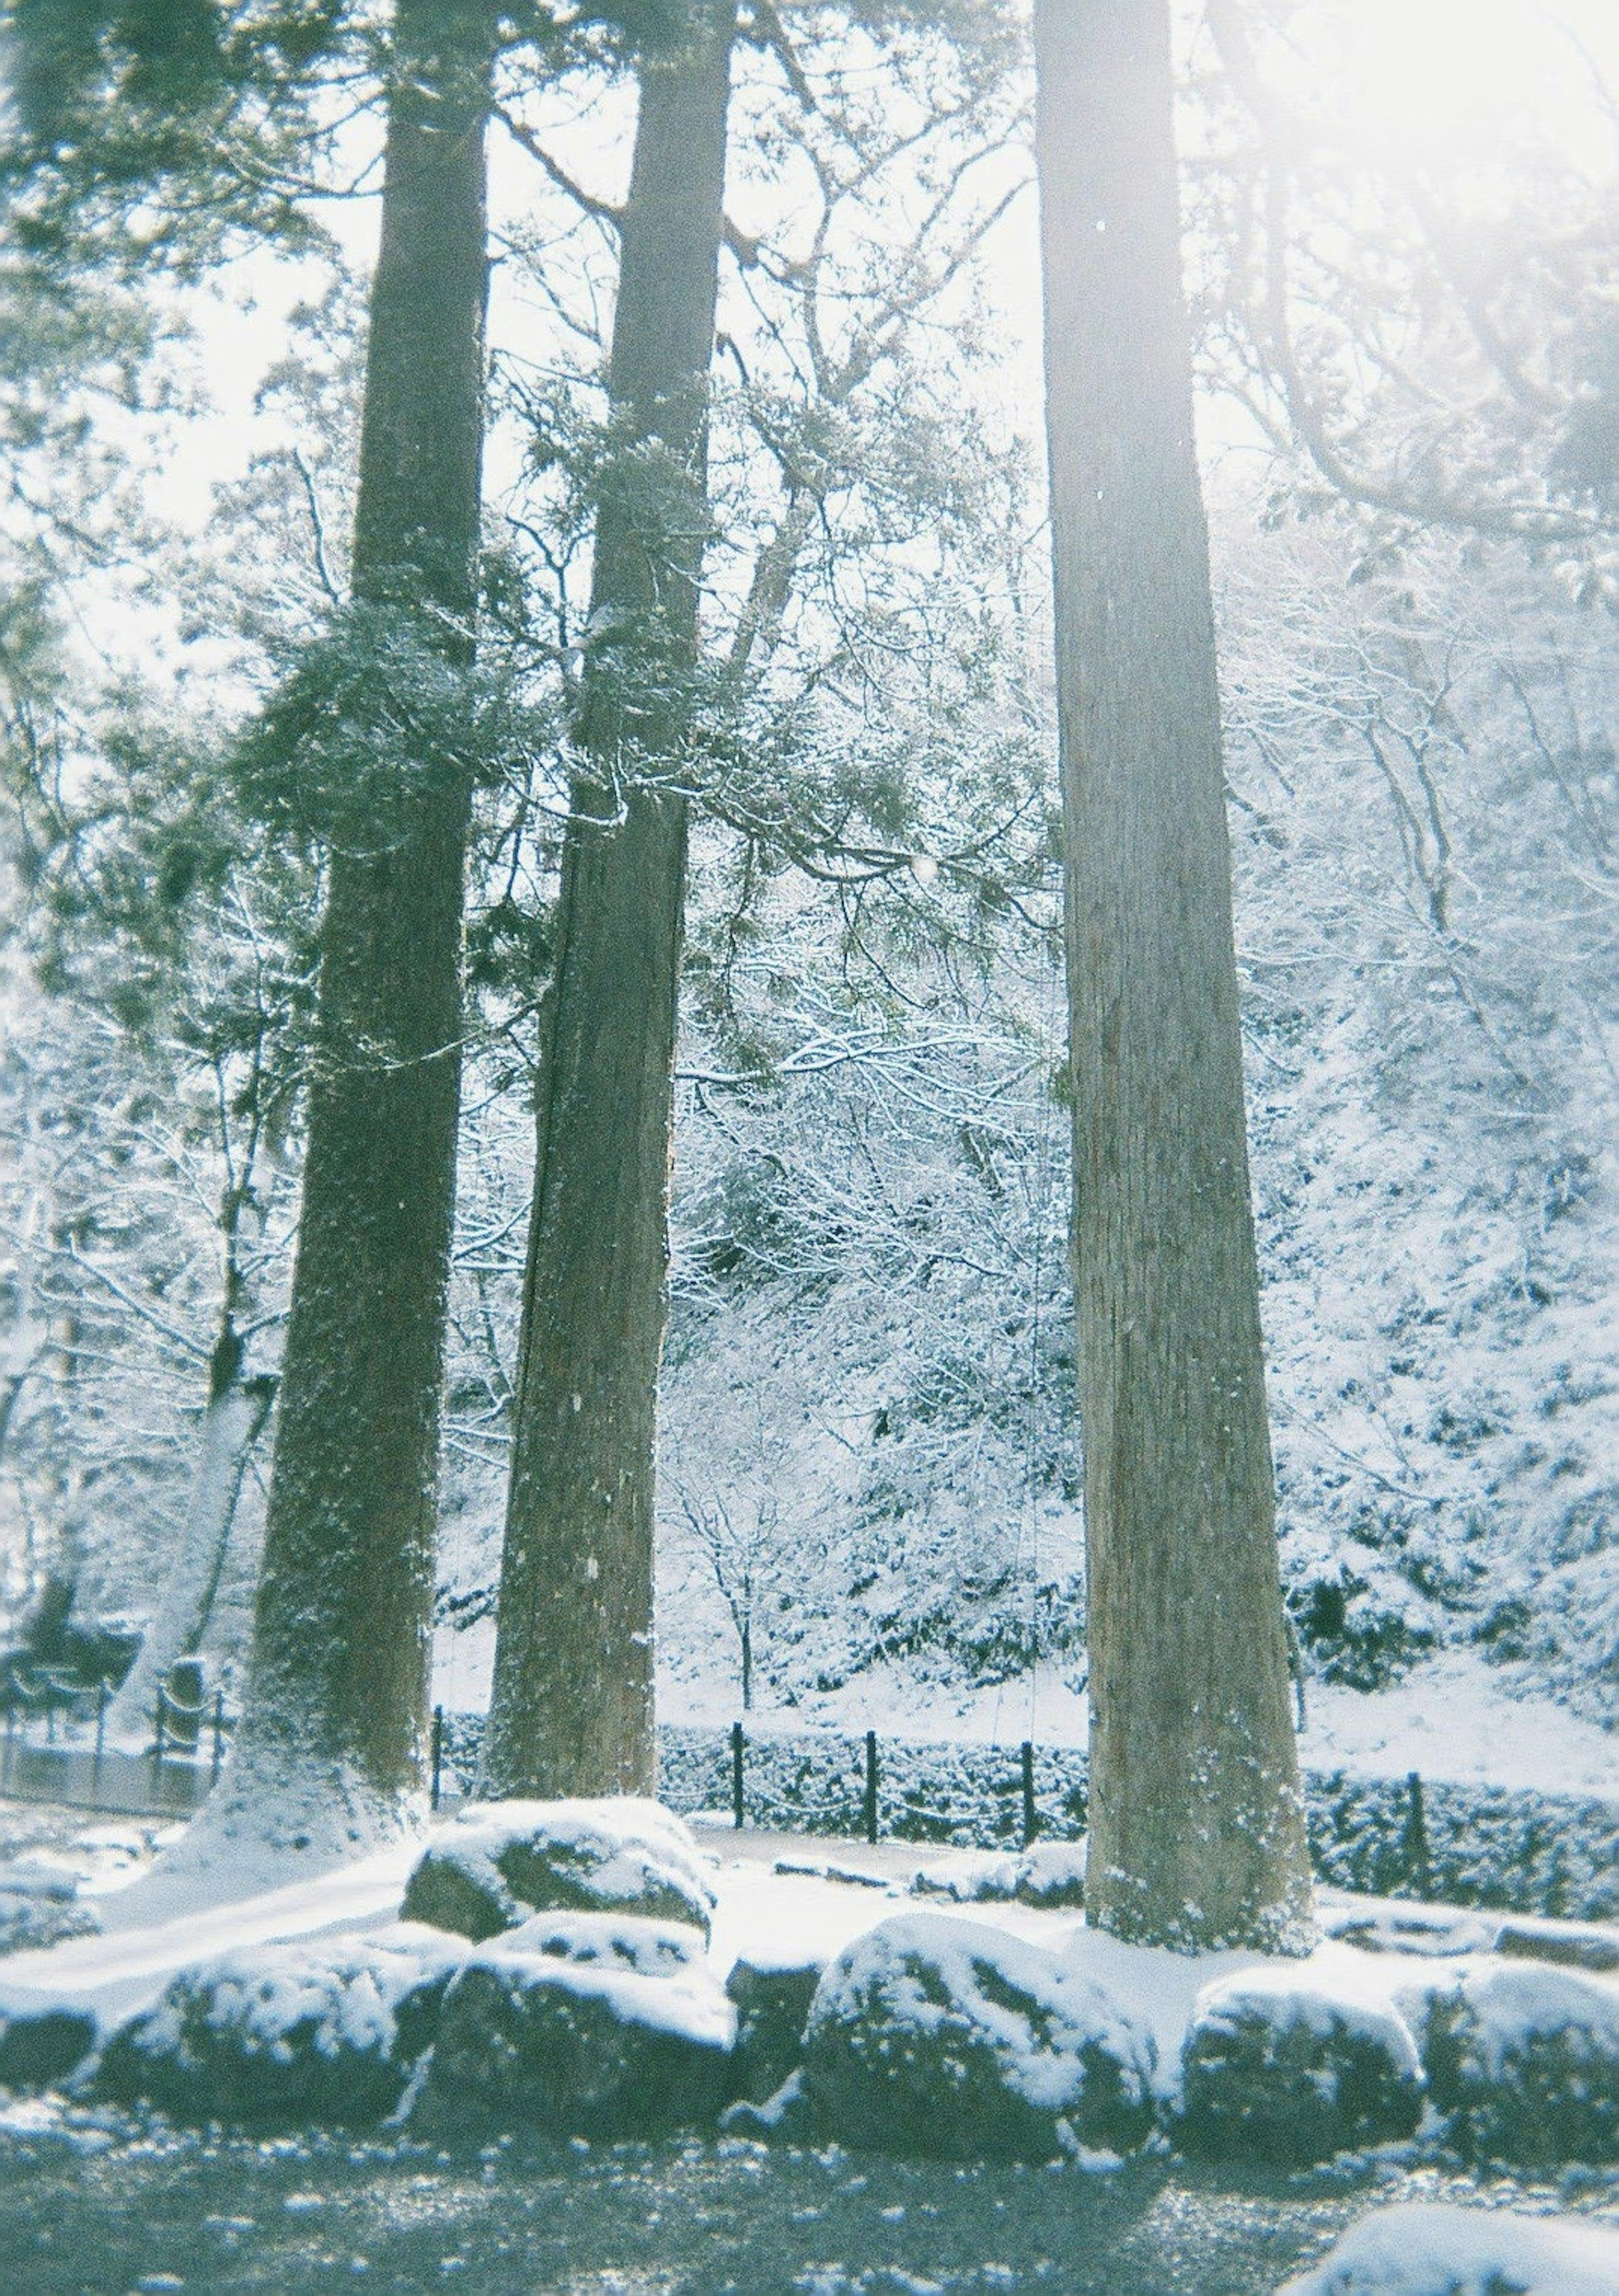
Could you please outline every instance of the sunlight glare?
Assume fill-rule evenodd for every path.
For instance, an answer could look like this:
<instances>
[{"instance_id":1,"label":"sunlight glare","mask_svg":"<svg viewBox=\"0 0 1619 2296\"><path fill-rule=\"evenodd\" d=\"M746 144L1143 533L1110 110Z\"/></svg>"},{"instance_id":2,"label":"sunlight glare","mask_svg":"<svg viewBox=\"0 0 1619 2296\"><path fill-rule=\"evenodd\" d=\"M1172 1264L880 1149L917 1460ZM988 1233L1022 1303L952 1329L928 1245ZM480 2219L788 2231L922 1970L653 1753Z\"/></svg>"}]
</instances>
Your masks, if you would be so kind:
<instances>
[{"instance_id":1,"label":"sunlight glare","mask_svg":"<svg viewBox=\"0 0 1619 2296\"><path fill-rule=\"evenodd\" d=\"M1386 160L1427 166L1486 156L1491 147L1549 144L1566 160L1594 174L1611 173L1619 156L1619 132L1604 100L1619 104L1619 10L1613 0L1357 0L1340 17L1331 59L1305 43L1331 75L1318 85L1318 101L1354 139L1379 144Z\"/></svg>"}]
</instances>

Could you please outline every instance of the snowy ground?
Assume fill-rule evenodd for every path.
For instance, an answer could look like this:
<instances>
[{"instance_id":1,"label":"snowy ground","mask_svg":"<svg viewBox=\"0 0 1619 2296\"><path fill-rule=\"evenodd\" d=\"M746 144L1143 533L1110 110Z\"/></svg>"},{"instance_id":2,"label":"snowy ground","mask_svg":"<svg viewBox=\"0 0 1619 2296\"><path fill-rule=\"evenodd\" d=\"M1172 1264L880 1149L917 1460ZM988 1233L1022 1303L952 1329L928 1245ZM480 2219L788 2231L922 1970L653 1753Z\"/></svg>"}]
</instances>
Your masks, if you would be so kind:
<instances>
[{"instance_id":1,"label":"snowy ground","mask_svg":"<svg viewBox=\"0 0 1619 2296\"><path fill-rule=\"evenodd\" d=\"M345 2279L411 2293L459 2285L484 2295L843 2296L1024 2289L1098 2296L1267 2296L1295 2275L1309 2296L1471 2296L1517 2287L1542 2296L1619 2296L1615 2179L1581 2175L1554 2187L1462 2177L1416 2161L1408 2148L1289 2177L1205 2172L1158 2156L1136 2159L1108 2176L1013 2167L958 2167L713 2138L608 2146L502 2141L470 2163L418 2143L184 2136L45 2099L0 2103L0 2285L41 2296L98 2296L137 2290L268 2291L292 2296ZM138 1877L158 1829L0 1804L0 1849L85 1874L109 1933L0 1962L0 2008L71 2000L111 2023L156 1995L173 1970L259 1940L376 1928L392 1918L415 1849L405 1844L293 1887L140 1927ZM700 1845L717 1859L714 1963L830 1954L904 1905L915 1873L963 1879L988 1856L897 1844L833 1844L703 1829ZM1258 1956L1175 1957L1087 1935L1072 1914L975 1903L960 1913L1034 1941L1083 1947L1092 1973L1154 2027L1163 2064L1173 2067L1197 1988ZM1329 1939L1291 1977L1384 1997L1435 1965L1401 1954L1360 1954ZM1386 2200L1422 2205L1387 2232L1367 2210ZM1472 2278L1444 2278L1438 2267L1453 2256L1484 2260ZM1539 2276L1511 2277L1523 2259ZM1411 2274L1431 2251L1429 2277Z\"/></svg>"}]
</instances>

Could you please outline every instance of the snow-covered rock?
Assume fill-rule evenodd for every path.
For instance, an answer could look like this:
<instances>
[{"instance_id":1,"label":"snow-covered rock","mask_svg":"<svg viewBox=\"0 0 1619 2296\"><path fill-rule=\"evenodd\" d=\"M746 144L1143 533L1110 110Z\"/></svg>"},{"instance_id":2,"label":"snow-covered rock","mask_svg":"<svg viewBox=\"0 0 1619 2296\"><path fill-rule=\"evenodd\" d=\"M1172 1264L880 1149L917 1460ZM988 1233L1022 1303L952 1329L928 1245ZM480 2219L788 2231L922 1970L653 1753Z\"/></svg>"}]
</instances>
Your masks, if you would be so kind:
<instances>
[{"instance_id":1,"label":"snow-covered rock","mask_svg":"<svg viewBox=\"0 0 1619 2296\"><path fill-rule=\"evenodd\" d=\"M943 1914L914 1913L890 1919L854 1941L830 1966L813 2003L805 2045L805 2087L823 2130L845 2143L904 2153L962 2158L1050 2158L1075 2140L1093 2147L1124 2148L1149 2133L1154 2052L1150 2037L1097 1985L1045 1950L991 1927Z\"/></svg>"},{"instance_id":2,"label":"snow-covered rock","mask_svg":"<svg viewBox=\"0 0 1619 2296\"><path fill-rule=\"evenodd\" d=\"M725 1988L737 2011L737 2031L731 2084L734 2095L761 2104L773 2096L804 2062L805 2031L813 2002L826 1965L825 1956L803 1956L778 1964L761 1950L757 1958L743 1957L733 1964Z\"/></svg>"},{"instance_id":3,"label":"snow-covered rock","mask_svg":"<svg viewBox=\"0 0 1619 2296\"><path fill-rule=\"evenodd\" d=\"M1035 1843L1019 1856L965 1852L917 1869L909 1884L914 1895L944 1897L959 1903L999 1903L1017 1901L1048 1909L1081 1908L1083 1903L1087 1841L1083 1837L1076 1841Z\"/></svg>"},{"instance_id":4,"label":"snow-covered rock","mask_svg":"<svg viewBox=\"0 0 1619 2296\"><path fill-rule=\"evenodd\" d=\"M1484 1962L1467 1968L1451 1985L1428 1989L1419 2005L1422 2051L1435 2104L1453 2118L1453 2136L1469 2153L1533 2168L1619 2161L1619 1987L1609 1980L1526 1962Z\"/></svg>"},{"instance_id":5,"label":"snow-covered rock","mask_svg":"<svg viewBox=\"0 0 1619 2296\"><path fill-rule=\"evenodd\" d=\"M413 2066L432 2040L444 1993L466 1949L431 1930L402 1923L368 1937L302 1940L242 1950L174 1978L154 2006L128 2021L108 2041L94 2076L96 2094L120 2103L149 2102L184 2123L220 2120L252 2128L375 2124L397 2105Z\"/></svg>"},{"instance_id":6,"label":"snow-covered rock","mask_svg":"<svg viewBox=\"0 0 1619 2296\"><path fill-rule=\"evenodd\" d=\"M1046 1909L1077 1908L1083 1906L1088 1837L1075 1841L1034 1843L1018 1862L1013 1877L1012 1894L1017 1900Z\"/></svg>"},{"instance_id":7,"label":"snow-covered rock","mask_svg":"<svg viewBox=\"0 0 1619 2296\"><path fill-rule=\"evenodd\" d=\"M1435 2203L1406 2203L1379 2210L1353 2228L1315 2268L1288 2283L1278 2296L1619 2296L1619 2232L1593 2224L1533 2218L1507 2211Z\"/></svg>"},{"instance_id":8,"label":"snow-covered rock","mask_svg":"<svg viewBox=\"0 0 1619 2296\"><path fill-rule=\"evenodd\" d=\"M0 2011L0 2088L16 2091L39 2091L63 2080L89 2055L96 2042L96 2027L94 2018L85 2011L60 2006L7 2015Z\"/></svg>"},{"instance_id":9,"label":"snow-covered rock","mask_svg":"<svg viewBox=\"0 0 1619 2296\"><path fill-rule=\"evenodd\" d=\"M401 1915L482 1941L515 1928L536 1910L603 1912L690 1923L707 1936L715 1899L701 1854L683 1822L650 1800L626 1797L550 1802L518 1800L472 1805L437 1835L410 1877Z\"/></svg>"},{"instance_id":10,"label":"snow-covered rock","mask_svg":"<svg viewBox=\"0 0 1619 2296\"><path fill-rule=\"evenodd\" d=\"M101 1926L94 1909L79 1901L76 1877L58 1867L31 1859L15 1859L0 1866L0 1956L48 1947L72 1938L95 1934Z\"/></svg>"},{"instance_id":11,"label":"snow-covered rock","mask_svg":"<svg viewBox=\"0 0 1619 2296\"><path fill-rule=\"evenodd\" d=\"M736 2013L715 1977L699 1963L652 1976L603 1958L561 1957L503 1937L473 1952L445 1996L437 2038L412 2123L430 2131L537 2128L560 2135L608 2138L652 2135L711 2122L724 2099Z\"/></svg>"},{"instance_id":12,"label":"snow-covered rock","mask_svg":"<svg viewBox=\"0 0 1619 2296\"><path fill-rule=\"evenodd\" d=\"M511 1948L648 1977L674 1977L705 1965L703 1938L691 1924L619 1914L548 1912L536 1915L503 1935L502 1942Z\"/></svg>"},{"instance_id":13,"label":"snow-covered rock","mask_svg":"<svg viewBox=\"0 0 1619 2296\"><path fill-rule=\"evenodd\" d=\"M1203 2155L1297 2165L1410 2136L1421 2117L1425 2084L1410 2029L1385 1999L1342 1977L1283 1966L1255 1967L1216 1980L1198 1996L1183 2049L1177 2140L1185 2150Z\"/></svg>"}]
</instances>

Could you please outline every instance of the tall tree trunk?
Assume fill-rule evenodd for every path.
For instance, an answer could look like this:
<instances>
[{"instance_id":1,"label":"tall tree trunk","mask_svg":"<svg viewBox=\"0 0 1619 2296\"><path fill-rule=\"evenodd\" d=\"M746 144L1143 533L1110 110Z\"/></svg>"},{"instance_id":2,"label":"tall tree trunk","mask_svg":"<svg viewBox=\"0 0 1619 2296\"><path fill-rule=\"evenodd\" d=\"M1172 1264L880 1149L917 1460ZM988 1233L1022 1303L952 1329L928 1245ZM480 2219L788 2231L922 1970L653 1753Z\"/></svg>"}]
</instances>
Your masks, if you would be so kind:
<instances>
[{"instance_id":1,"label":"tall tree trunk","mask_svg":"<svg viewBox=\"0 0 1619 2296\"><path fill-rule=\"evenodd\" d=\"M395 812L377 828L376 851L335 853L330 867L302 1206L244 1724L212 1826L331 1849L398 1824L421 1791L434 1564L438 1427L459 1100L462 922L469 791L459 767L432 773L433 758L411 758ZM353 572L355 596L415 612L453 654L466 658L476 598L487 274L484 141L495 14L490 0L397 0L380 254L372 289Z\"/></svg>"},{"instance_id":2,"label":"tall tree trunk","mask_svg":"<svg viewBox=\"0 0 1619 2296\"><path fill-rule=\"evenodd\" d=\"M1091 1702L1089 1915L1119 1936L1190 1950L1237 1945L1303 1950L1311 1936L1311 1885L1288 1693L1248 1174L1207 539L1194 446L1189 332L1181 282L1167 0L1035 0L1035 36L1075 1160L1078 1357L1085 1471Z\"/></svg>"},{"instance_id":3,"label":"tall tree trunk","mask_svg":"<svg viewBox=\"0 0 1619 2296\"><path fill-rule=\"evenodd\" d=\"M640 449L626 455L598 512L592 625L606 633L590 668L580 737L603 774L576 786L562 865L555 966L540 1043L537 1160L526 1282L485 1792L563 1794L650 1791L654 1785L652 1559L656 1385L665 1320L672 1088L685 875L687 812L681 798L641 788L618 809L609 782L617 754L657 757L678 728L678 703L666 689L697 658L699 564L706 519L706 378L712 357L734 0L698 0L681 53L644 62L631 191L624 224L610 372L611 400Z\"/></svg>"},{"instance_id":4,"label":"tall tree trunk","mask_svg":"<svg viewBox=\"0 0 1619 2296\"><path fill-rule=\"evenodd\" d=\"M272 1408L275 1382L267 1377L241 1378L241 1341L228 1329L217 1351L184 1518L172 1560L136 1658L107 1711L107 1731L113 1739L146 1733L152 1723L157 1688L176 1660L196 1654L207 1631L224 1570L249 1458Z\"/></svg>"}]
</instances>

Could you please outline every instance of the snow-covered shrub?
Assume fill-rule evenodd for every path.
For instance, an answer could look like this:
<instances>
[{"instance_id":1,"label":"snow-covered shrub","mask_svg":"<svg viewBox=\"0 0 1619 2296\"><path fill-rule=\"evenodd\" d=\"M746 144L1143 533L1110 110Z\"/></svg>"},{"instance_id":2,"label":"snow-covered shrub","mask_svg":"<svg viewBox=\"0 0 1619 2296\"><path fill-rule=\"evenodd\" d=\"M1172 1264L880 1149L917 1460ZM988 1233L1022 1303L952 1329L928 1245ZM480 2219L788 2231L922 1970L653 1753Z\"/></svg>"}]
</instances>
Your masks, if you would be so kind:
<instances>
[{"instance_id":1,"label":"snow-covered shrub","mask_svg":"<svg viewBox=\"0 0 1619 2296\"><path fill-rule=\"evenodd\" d=\"M88 2013L59 2007L26 2013L0 2013L0 2088L24 2092L46 2088L65 2079L92 2053L97 2035L94 2021Z\"/></svg>"},{"instance_id":2,"label":"snow-covered shrub","mask_svg":"<svg viewBox=\"0 0 1619 2296\"><path fill-rule=\"evenodd\" d=\"M185 2124L226 2121L250 2128L375 2124L397 2105L413 2068L432 2041L442 1999L465 1948L429 1930L400 1925L371 1937L287 1942L239 1951L173 1979L158 2003L116 2031L102 2054L94 2079L97 2095L121 2103L148 2102Z\"/></svg>"},{"instance_id":3,"label":"snow-covered shrub","mask_svg":"<svg viewBox=\"0 0 1619 2296\"><path fill-rule=\"evenodd\" d=\"M1434 2101L1440 2111L1452 2117L1454 2140L1473 2155L1532 2168L1619 2161L1619 1986L1569 1970L1528 1962L1484 1962L1468 1968L1452 1985L1429 1993L1423 2005L1420 2046Z\"/></svg>"},{"instance_id":4,"label":"snow-covered shrub","mask_svg":"<svg viewBox=\"0 0 1619 2296\"><path fill-rule=\"evenodd\" d=\"M806 2036L805 2085L822 2128L843 2143L900 2153L958 2158L1051 2158L1070 2143L1118 2149L1141 2142L1150 2127L1149 2087L1156 2056L1150 2037L1092 1980L1067 1968L1054 1955L996 1930L942 1914L897 1915L852 1943L830 1967L814 1997Z\"/></svg>"},{"instance_id":5,"label":"snow-covered shrub","mask_svg":"<svg viewBox=\"0 0 1619 2296\"><path fill-rule=\"evenodd\" d=\"M725 2097L736 2013L717 1980L701 1964L653 1976L607 1962L536 1952L502 1937L471 1955L447 1993L425 2087L413 2110L413 2125L448 2135L468 2127L609 2138L653 2135L711 2121Z\"/></svg>"},{"instance_id":6,"label":"snow-covered shrub","mask_svg":"<svg viewBox=\"0 0 1619 2296\"><path fill-rule=\"evenodd\" d=\"M1365 1579L1340 1560L1327 1573L1293 1581L1287 1600L1303 1644L1325 1680L1366 1692L1380 1689L1396 1680L1435 1646L1436 1636L1407 1589L1395 1600L1377 1596Z\"/></svg>"},{"instance_id":7,"label":"snow-covered shrub","mask_svg":"<svg viewBox=\"0 0 1619 2296\"><path fill-rule=\"evenodd\" d=\"M1218 1980L1198 1995L1183 2048L1177 2141L1188 2152L1293 2166L1410 2136L1421 2117L1424 2084L1416 2043L1402 2018L1374 1997L1303 1971L1260 1969Z\"/></svg>"},{"instance_id":8,"label":"snow-covered shrub","mask_svg":"<svg viewBox=\"0 0 1619 2296\"><path fill-rule=\"evenodd\" d=\"M1619 2234L1604 2226L1539 2218L1501 2210L1418 2202L1381 2209L1353 2228L1313 2269L1289 2282L1278 2296L1609 2296L1619 2284Z\"/></svg>"},{"instance_id":9,"label":"snow-covered shrub","mask_svg":"<svg viewBox=\"0 0 1619 2296\"><path fill-rule=\"evenodd\" d=\"M462 1812L431 1843L409 1879L401 1915L482 1941L514 1928L539 1910L613 1913L692 1924L707 1937L715 1899L700 1854L683 1821L649 1799L624 1798L552 1802L518 1800L477 1804Z\"/></svg>"},{"instance_id":10,"label":"snow-covered shrub","mask_svg":"<svg viewBox=\"0 0 1619 2296\"><path fill-rule=\"evenodd\" d=\"M761 2103L774 2095L804 2061L805 2031L813 2002L825 1968L825 1961L798 1955L779 1963L767 1959L762 1949L753 1948L732 1966L725 1988L737 2010L738 2023L731 2085L735 2095Z\"/></svg>"}]
</instances>

